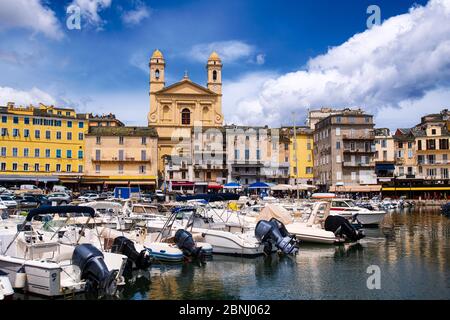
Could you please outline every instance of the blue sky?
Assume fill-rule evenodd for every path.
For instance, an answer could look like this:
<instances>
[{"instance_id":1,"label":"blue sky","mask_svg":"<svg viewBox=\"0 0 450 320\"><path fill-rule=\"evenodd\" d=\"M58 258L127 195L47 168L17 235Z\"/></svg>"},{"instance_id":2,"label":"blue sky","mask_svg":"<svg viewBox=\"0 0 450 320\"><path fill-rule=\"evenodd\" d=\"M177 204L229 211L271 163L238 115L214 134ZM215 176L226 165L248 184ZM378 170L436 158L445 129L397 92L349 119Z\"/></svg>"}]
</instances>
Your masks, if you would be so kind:
<instances>
[{"instance_id":1,"label":"blue sky","mask_svg":"<svg viewBox=\"0 0 450 320\"><path fill-rule=\"evenodd\" d=\"M256 1L247 0L208 1L72 0L68 1L2 0L0 4L0 105L12 100L18 103L45 102L76 108L79 112L114 113L129 125L145 125L149 108L148 89L148 60L154 48L160 48L166 59L166 78L168 84L181 80L186 69L193 81L204 85L206 80L205 64L207 55L213 48L223 57L224 109L226 123L272 125L291 124L290 112L296 111L298 124L303 122L307 109L326 105L337 106L359 106L376 115L377 125L394 128L415 125L422 114L437 111L448 105L450 76L450 56L446 54L450 36L448 32L449 0L418 1L400 0L376 1L354 0L332 1ZM68 30L66 26L66 9L73 3L81 8L81 30ZM382 26L367 30L367 7L374 4L381 8ZM423 59L436 56L435 62ZM385 73L387 81L379 80ZM381 76L372 70L381 70Z\"/></svg>"}]
</instances>

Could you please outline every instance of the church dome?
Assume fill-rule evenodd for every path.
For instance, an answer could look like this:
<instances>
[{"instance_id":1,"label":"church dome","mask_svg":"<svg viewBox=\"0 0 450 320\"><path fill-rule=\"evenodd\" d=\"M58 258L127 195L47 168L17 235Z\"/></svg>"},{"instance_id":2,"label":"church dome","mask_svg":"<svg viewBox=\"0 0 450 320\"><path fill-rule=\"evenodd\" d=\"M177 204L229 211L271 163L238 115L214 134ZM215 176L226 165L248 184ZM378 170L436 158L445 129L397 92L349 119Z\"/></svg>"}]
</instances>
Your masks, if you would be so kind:
<instances>
[{"instance_id":1,"label":"church dome","mask_svg":"<svg viewBox=\"0 0 450 320\"><path fill-rule=\"evenodd\" d=\"M214 51L213 51L209 57L208 61L209 60L220 61L220 58L218 54Z\"/></svg>"},{"instance_id":2,"label":"church dome","mask_svg":"<svg viewBox=\"0 0 450 320\"><path fill-rule=\"evenodd\" d=\"M151 58L153 59L160 58L158 59L163 59L163 57L162 52L158 49L156 49L153 53Z\"/></svg>"}]
</instances>

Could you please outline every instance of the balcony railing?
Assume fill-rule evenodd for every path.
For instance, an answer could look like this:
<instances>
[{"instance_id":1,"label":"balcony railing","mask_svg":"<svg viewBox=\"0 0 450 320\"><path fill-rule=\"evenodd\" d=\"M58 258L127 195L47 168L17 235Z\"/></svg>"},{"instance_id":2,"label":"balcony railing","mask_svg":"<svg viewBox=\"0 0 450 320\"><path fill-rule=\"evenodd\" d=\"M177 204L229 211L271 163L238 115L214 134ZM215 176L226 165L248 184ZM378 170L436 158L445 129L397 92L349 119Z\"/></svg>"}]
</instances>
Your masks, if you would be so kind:
<instances>
[{"instance_id":1,"label":"balcony railing","mask_svg":"<svg viewBox=\"0 0 450 320\"><path fill-rule=\"evenodd\" d=\"M349 148L345 148L344 151L344 153L374 153L377 151L374 149L358 148L353 149Z\"/></svg>"},{"instance_id":2,"label":"balcony railing","mask_svg":"<svg viewBox=\"0 0 450 320\"><path fill-rule=\"evenodd\" d=\"M346 167L365 167L369 168L370 167L374 167L374 164L351 162L343 162L343 166Z\"/></svg>"},{"instance_id":3,"label":"balcony railing","mask_svg":"<svg viewBox=\"0 0 450 320\"><path fill-rule=\"evenodd\" d=\"M119 163L123 162L138 163L148 163L152 161L149 159L137 159L133 157L117 158L119 157L103 158L94 158L95 157L91 158L92 163L93 162L102 162Z\"/></svg>"},{"instance_id":4,"label":"balcony railing","mask_svg":"<svg viewBox=\"0 0 450 320\"><path fill-rule=\"evenodd\" d=\"M345 140L371 140L375 139L375 137L374 133L366 133L362 134L343 134L342 137Z\"/></svg>"}]
</instances>

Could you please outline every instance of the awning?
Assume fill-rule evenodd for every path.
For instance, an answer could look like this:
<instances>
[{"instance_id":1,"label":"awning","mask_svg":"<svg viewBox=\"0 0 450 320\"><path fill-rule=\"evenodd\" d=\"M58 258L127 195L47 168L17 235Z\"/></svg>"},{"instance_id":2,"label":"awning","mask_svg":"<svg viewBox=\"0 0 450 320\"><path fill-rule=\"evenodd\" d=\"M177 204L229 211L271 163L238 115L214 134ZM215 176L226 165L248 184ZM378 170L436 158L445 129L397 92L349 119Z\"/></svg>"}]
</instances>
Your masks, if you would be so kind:
<instances>
[{"instance_id":1,"label":"awning","mask_svg":"<svg viewBox=\"0 0 450 320\"><path fill-rule=\"evenodd\" d=\"M121 181L105 181L106 184L111 185L129 185L127 184L134 185L155 185L155 181L125 181L119 180Z\"/></svg>"},{"instance_id":2,"label":"awning","mask_svg":"<svg viewBox=\"0 0 450 320\"><path fill-rule=\"evenodd\" d=\"M28 181L37 182L35 181L42 182L58 182L60 178L53 176L29 176L9 175L0 175L0 181Z\"/></svg>"},{"instance_id":3,"label":"awning","mask_svg":"<svg viewBox=\"0 0 450 320\"><path fill-rule=\"evenodd\" d=\"M233 182L231 182L226 184L222 187L225 189L237 189L241 188L241 185L239 183Z\"/></svg>"},{"instance_id":4,"label":"awning","mask_svg":"<svg viewBox=\"0 0 450 320\"><path fill-rule=\"evenodd\" d=\"M171 181L172 188L173 187L192 187L194 186L194 182L180 181Z\"/></svg>"},{"instance_id":5,"label":"awning","mask_svg":"<svg viewBox=\"0 0 450 320\"><path fill-rule=\"evenodd\" d=\"M280 184L272 186L269 188L273 191L287 191L292 189L292 186L285 184Z\"/></svg>"},{"instance_id":6,"label":"awning","mask_svg":"<svg viewBox=\"0 0 450 320\"><path fill-rule=\"evenodd\" d=\"M377 192L381 191L382 186L380 185L366 185L360 186L354 185L356 186L331 186L329 190L331 192Z\"/></svg>"},{"instance_id":7,"label":"awning","mask_svg":"<svg viewBox=\"0 0 450 320\"><path fill-rule=\"evenodd\" d=\"M208 183L208 189L222 189L223 187L223 186L217 183Z\"/></svg>"},{"instance_id":8,"label":"awning","mask_svg":"<svg viewBox=\"0 0 450 320\"><path fill-rule=\"evenodd\" d=\"M395 170L395 166L394 164L380 163L375 165L375 170L377 171L382 170L391 171Z\"/></svg>"},{"instance_id":9,"label":"awning","mask_svg":"<svg viewBox=\"0 0 450 320\"><path fill-rule=\"evenodd\" d=\"M268 189L269 187L269 185L265 183L261 182L256 182L254 183L250 185L249 185L248 189Z\"/></svg>"},{"instance_id":10,"label":"awning","mask_svg":"<svg viewBox=\"0 0 450 320\"><path fill-rule=\"evenodd\" d=\"M195 182L195 185L198 186L206 186L209 184L206 182Z\"/></svg>"}]
</instances>

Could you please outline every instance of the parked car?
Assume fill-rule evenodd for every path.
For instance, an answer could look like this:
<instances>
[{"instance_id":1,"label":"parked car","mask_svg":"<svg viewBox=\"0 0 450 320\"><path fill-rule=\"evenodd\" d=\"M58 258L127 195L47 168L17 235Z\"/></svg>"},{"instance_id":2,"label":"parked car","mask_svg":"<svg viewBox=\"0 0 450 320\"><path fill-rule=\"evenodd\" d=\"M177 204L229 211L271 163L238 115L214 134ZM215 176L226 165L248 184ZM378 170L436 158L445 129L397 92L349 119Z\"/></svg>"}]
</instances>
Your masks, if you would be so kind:
<instances>
[{"instance_id":1,"label":"parked car","mask_svg":"<svg viewBox=\"0 0 450 320\"><path fill-rule=\"evenodd\" d=\"M101 197L97 194L93 193L88 193L82 196L78 197L78 200L84 201L86 202L98 200Z\"/></svg>"},{"instance_id":2,"label":"parked car","mask_svg":"<svg viewBox=\"0 0 450 320\"><path fill-rule=\"evenodd\" d=\"M9 209L13 208L17 208L18 204L17 201L15 201L13 197L8 195L0 195L0 204L1 204L5 206Z\"/></svg>"},{"instance_id":3,"label":"parked car","mask_svg":"<svg viewBox=\"0 0 450 320\"><path fill-rule=\"evenodd\" d=\"M58 205L62 205L70 203L72 200L71 196L65 193L52 193L48 195L47 194L47 199L52 203L56 201L56 202Z\"/></svg>"},{"instance_id":4,"label":"parked car","mask_svg":"<svg viewBox=\"0 0 450 320\"><path fill-rule=\"evenodd\" d=\"M33 196L38 200L39 204L39 206L47 205L51 205L52 204L51 201L48 200L47 196L43 195L31 195ZM31 194L27 194L25 195L29 195Z\"/></svg>"},{"instance_id":5,"label":"parked car","mask_svg":"<svg viewBox=\"0 0 450 320\"><path fill-rule=\"evenodd\" d=\"M64 186L60 185L56 185L52 187L52 192L57 193L65 193L71 196L72 196L72 190Z\"/></svg>"},{"instance_id":6,"label":"parked car","mask_svg":"<svg viewBox=\"0 0 450 320\"><path fill-rule=\"evenodd\" d=\"M39 200L32 195L17 195L19 196L15 196L14 199L18 204L19 207L22 208L36 208L40 205Z\"/></svg>"},{"instance_id":7,"label":"parked car","mask_svg":"<svg viewBox=\"0 0 450 320\"><path fill-rule=\"evenodd\" d=\"M16 190L15 193L18 194L30 193L35 194L44 194L44 191L36 186L37 185L24 184L26 185L21 185L19 190Z\"/></svg>"}]
</instances>

